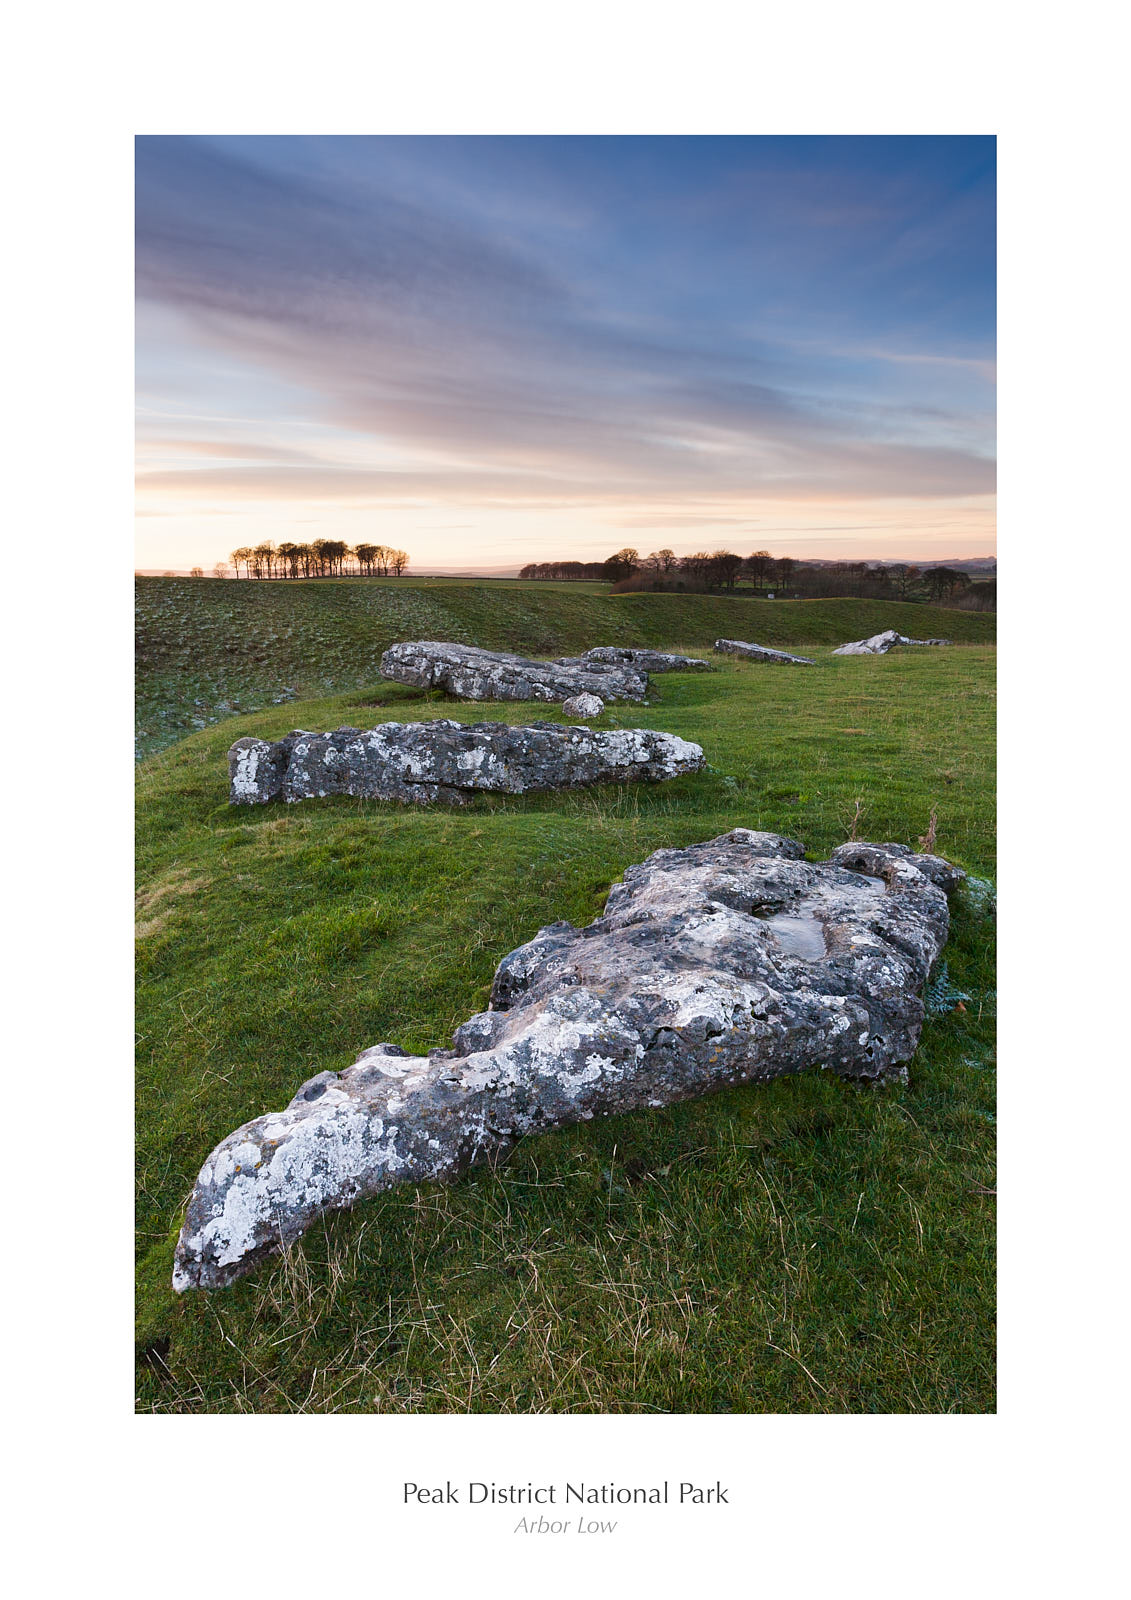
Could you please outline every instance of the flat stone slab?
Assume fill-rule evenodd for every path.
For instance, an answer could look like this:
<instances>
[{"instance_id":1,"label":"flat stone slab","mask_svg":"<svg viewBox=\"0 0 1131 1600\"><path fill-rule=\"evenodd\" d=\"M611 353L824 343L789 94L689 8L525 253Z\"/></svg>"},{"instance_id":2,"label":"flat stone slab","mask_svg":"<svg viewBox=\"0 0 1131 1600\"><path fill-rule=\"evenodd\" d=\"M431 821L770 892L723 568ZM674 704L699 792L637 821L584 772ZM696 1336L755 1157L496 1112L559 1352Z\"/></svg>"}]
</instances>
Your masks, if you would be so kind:
<instances>
[{"instance_id":1,"label":"flat stone slab","mask_svg":"<svg viewBox=\"0 0 1131 1600\"><path fill-rule=\"evenodd\" d=\"M838 655L883 654L898 646L945 646L953 642L945 639L915 639L904 636L893 630L886 630L865 640L847 643L835 649L832 653Z\"/></svg>"},{"instance_id":2,"label":"flat stone slab","mask_svg":"<svg viewBox=\"0 0 1131 1600\"><path fill-rule=\"evenodd\" d=\"M431 641L413 641L393 645L381 656L381 672L384 677L425 689L440 689L464 700L531 700L556 703L582 692L597 694L604 700L643 701L648 689L647 674L629 666L588 665L576 660L537 661L506 653L493 652L470 646Z\"/></svg>"},{"instance_id":3,"label":"flat stone slab","mask_svg":"<svg viewBox=\"0 0 1131 1600\"><path fill-rule=\"evenodd\" d=\"M717 652L739 656L743 658L770 663L783 664L812 665L816 663L812 660L745 641L727 639L719 639L715 641L714 648Z\"/></svg>"},{"instance_id":4,"label":"flat stone slab","mask_svg":"<svg viewBox=\"0 0 1131 1600\"><path fill-rule=\"evenodd\" d=\"M590 665L625 665L634 667L649 674L656 673L695 671L703 672L713 670L710 663L699 658L641 648L617 647L596 647L586 652L581 660Z\"/></svg>"},{"instance_id":5,"label":"flat stone slab","mask_svg":"<svg viewBox=\"0 0 1131 1600\"><path fill-rule=\"evenodd\" d=\"M299 1237L317 1218L399 1184L451 1180L472 1164L499 1157L525 1136L590 1118L656 1108L733 1085L816 1069L867 1082L904 1077L924 1019L923 986L949 935L945 886L963 875L939 857L913 855L903 847L857 843L841 846L825 863L805 863L801 843L775 835L739 829L699 845L657 851L611 889L604 914L584 929L555 922L501 960L487 1009L458 1027L451 1048L411 1057L393 1043L376 1044L342 1073L323 1071L302 1084L286 1109L248 1121L217 1146L200 1169L177 1246L173 1284L177 1290L223 1287Z\"/></svg>"},{"instance_id":6,"label":"flat stone slab","mask_svg":"<svg viewBox=\"0 0 1131 1600\"><path fill-rule=\"evenodd\" d=\"M279 797L288 803L338 794L427 805L434 802L462 803L479 791L515 793L604 782L660 781L700 770L706 765L702 747L668 733L642 729L595 730L544 722L516 727L499 723L464 724L444 718L426 722L384 723L365 732L348 726L327 733L293 732L275 743L247 736L236 741L229 750L230 804L261 804Z\"/></svg>"}]
</instances>

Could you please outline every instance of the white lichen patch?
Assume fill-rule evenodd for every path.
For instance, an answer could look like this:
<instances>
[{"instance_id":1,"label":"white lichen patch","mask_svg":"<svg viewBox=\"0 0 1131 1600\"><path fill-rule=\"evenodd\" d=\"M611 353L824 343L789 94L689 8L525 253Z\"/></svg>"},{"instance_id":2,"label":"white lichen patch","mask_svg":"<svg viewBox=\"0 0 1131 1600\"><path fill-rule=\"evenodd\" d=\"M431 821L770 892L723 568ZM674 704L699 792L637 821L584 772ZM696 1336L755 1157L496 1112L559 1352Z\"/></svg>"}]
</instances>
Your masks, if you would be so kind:
<instances>
[{"instance_id":1,"label":"white lichen patch","mask_svg":"<svg viewBox=\"0 0 1131 1600\"><path fill-rule=\"evenodd\" d=\"M238 749L234 767L230 775L230 795L232 803L246 803L256 801L259 795L259 770L261 761L270 748L266 741L254 741L233 749Z\"/></svg>"}]
</instances>

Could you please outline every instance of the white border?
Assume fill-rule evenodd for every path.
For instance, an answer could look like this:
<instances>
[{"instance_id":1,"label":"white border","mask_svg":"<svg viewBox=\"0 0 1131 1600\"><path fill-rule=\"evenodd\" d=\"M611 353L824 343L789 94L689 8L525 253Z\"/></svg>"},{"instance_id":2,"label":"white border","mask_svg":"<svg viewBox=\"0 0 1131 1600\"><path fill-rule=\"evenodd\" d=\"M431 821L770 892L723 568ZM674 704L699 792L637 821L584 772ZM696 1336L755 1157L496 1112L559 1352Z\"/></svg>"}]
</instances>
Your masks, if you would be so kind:
<instances>
[{"instance_id":1,"label":"white border","mask_svg":"<svg viewBox=\"0 0 1131 1600\"><path fill-rule=\"evenodd\" d=\"M15 22L7 261L16 350L7 392L15 480L9 498L10 729L18 730L8 841L21 907L8 923L19 968L8 1084L9 1278L18 1351L9 1365L32 1592L194 1593L203 1584L265 1585L282 1597L342 1583L425 1595L533 1584L546 1595L717 1587L876 1596L1040 1589L1106 1594L1116 1510L1105 1460L1105 1424L1121 1375L1110 1283L1119 1279L1102 1182L1121 1154L1116 1054L1126 1030L1105 1026L1121 996L1118 943L1096 929L1123 851L1118 787L1103 762L1120 741L1096 644L1124 632L1119 584L1108 581L1126 496L1111 347L1123 298L1119 186L1111 157L1119 59L1106 8L809 4L803 8L701 4L454 5L236 4L80 6L73 1ZM1003 1409L1000 1418L134 1418L130 1411L128 825L129 791L130 140L135 132L1000 133L1003 222L1003 933ZM489 1517L400 1512L399 1483L443 1477L722 1477L737 1489L732 1513L652 1522L596 1546L519 1548Z\"/></svg>"}]
</instances>

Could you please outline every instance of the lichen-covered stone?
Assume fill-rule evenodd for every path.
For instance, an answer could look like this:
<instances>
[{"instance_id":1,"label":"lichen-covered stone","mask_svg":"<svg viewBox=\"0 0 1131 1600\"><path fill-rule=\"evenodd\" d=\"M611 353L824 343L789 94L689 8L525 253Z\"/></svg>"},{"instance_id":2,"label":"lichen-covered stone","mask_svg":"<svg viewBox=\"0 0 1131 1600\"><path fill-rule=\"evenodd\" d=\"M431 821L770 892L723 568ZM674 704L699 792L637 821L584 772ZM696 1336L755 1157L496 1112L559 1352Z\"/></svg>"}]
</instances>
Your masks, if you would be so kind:
<instances>
[{"instance_id":1,"label":"lichen-covered stone","mask_svg":"<svg viewBox=\"0 0 1131 1600\"><path fill-rule=\"evenodd\" d=\"M432 641L417 641L394 644L382 654L381 671L386 678L426 689L439 689L466 700L528 700L556 703L583 691L596 694L605 700L643 701L648 690L648 675L629 666L589 665L579 660L539 661L464 645Z\"/></svg>"},{"instance_id":2,"label":"lichen-covered stone","mask_svg":"<svg viewBox=\"0 0 1131 1600\"><path fill-rule=\"evenodd\" d=\"M720 1088L818 1068L867 1082L900 1077L918 1042L924 1015L922 987L949 934L947 897L936 881L954 870L936 857L916 857L902 847L852 843L821 864L806 863L800 843L778 836L738 829L696 846L658 851L612 887L603 916L581 930L563 921L549 925L499 963L488 1009L458 1027L451 1048L411 1057L391 1043L376 1044L343 1073L321 1072L302 1085L286 1109L254 1118L224 1140L207 1159L195 1184L176 1251L174 1288L222 1287L253 1268L261 1258L297 1239L318 1217L398 1184L452 1179L471 1164L502 1155L521 1137L593 1117L660 1107Z\"/></svg>"},{"instance_id":3,"label":"lichen-covered stone","mask_svg":"<svg viewBox=\"0 0 1131 1600\"><path fill-rule=\"evenodd\" d=\"M616 647L595 647L587 651L581 660L592 666L609 665L628 665L649 674L656 673L697 671L702 672L712 670L711 664L703 659L642 648Z\"/></svg>"},{"instance_id":4,"label":"lichen-covered stone","mask_svg":"<svg viewBox=\"0 0 1131 1600\"><path fill-rule=\"evenodd\" d=\"M729 639L719 639L715 641L714 648L718 653L731 654L747 659L769 663L804 665L816 664L813 660L744 641Z\"/></svg>"},{"instance_id":5,"label":"lichen-covered stone","mask_svg":"<svg viewBox=\"0 0 1131 1600\"><path fill-rule=\"evenodd\" d=\"M705 762L701 747L672 734L646 729L593 730L544 722L516 727L498 723L462 724L448 719L414 723L387 722L365 732L348 726L324 734L298 731L273 744L244 736L229 749L230 803L261 804L278 797L291 802L339 794L412 803L463 802L475 791L514 793L603 782L660 781L703 769Z\"/></svg>"},{"instance_id":6,"label":"lichen-covered stone","mask_svg":"<svg viewBox=\"0 0 1131 1600\"><path fill-rule=\"evenodd\" d=\"M567 716L576 717L586 720L600 715L604 710L604 702L598 695L587 693L582 693L563 702L562 710Z\"/></svg>"},{"instance_id":7,"label":"lichen-covered stone","mask_svg":"<svg viewBox=\"0 0 1131 1600\"><path fill-rule=\"evenodd\" d=\"M847 643L835 649L832 653L838 655L883 654L898 646L940 646L949 645L952 641L944 639L915 639L904 636L890 629L864 640Z\"/></svg>"},{"instance_id":8,"label":"lichen-covered stone","mask_svg":"<svg viewBox=\"0 0 1131 1600\"><path fill-rule=\"evenodd\" d=\"M890 883L894 878L910 882L909 872L917 871L948 893L966 878L966 873L943 858L930 854L914 853L907 847L894 843L874 844L849 842L835 848L829 858L832 863L850 870L879 877Z\"/></svg>"}]
</instances>

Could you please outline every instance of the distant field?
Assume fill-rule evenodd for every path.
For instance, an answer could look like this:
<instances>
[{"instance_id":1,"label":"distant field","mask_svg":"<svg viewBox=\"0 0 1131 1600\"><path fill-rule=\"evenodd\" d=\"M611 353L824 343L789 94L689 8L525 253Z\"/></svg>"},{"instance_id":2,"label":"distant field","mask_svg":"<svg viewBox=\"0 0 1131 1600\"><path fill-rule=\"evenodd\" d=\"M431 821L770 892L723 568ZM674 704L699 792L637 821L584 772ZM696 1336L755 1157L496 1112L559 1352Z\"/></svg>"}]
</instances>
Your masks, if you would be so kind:
<instances>
[{"instance_id":1,"label":"distant field","mask_svg":"<svg viewBox=\"0 0 1131 1600\"><path fill-rule=\"evenodd\" d=\"M396 587L410 586L416 588L456 586L496 587L513 590L535 589L557 591L575 590L584 593L607 593L612 587L611 580L546 580L511 577L470 577L454 575L424 575L408 578L367 578L360 581ZM359 581L351 579L334 581Z\"/></svg>"},{"instance_id":2,"label":"distant field","mask_svg":"<svg viewBox=\"0 0 1131 1600\"><path fill-rule=\"evenodd\" d=\"M777 601L655 594L612 596L602 584L523 584L510 580L354 580L306 582L137 578L137 748L140 756L160 750L198 728L276 702L326 695L377 681L381 654L392 643L411 638L435 638L548 657L610 643L708 648L718 636L752 637L769 645L836 644L892 627L913 635L950 637L962 643L989 643L995 638L996 617L904 603L849 600Z\"/></svg>"},{"instance_id":3,"label":"distant field","mask_svg":"<svg viewBox=\"0 0 1131 1600\"><path fill-rule=\"evenodd\" d=\"M994 876L994 654L986 645L836 659L830 644L890 626L967 640L992 638L992 617L847 601L768 604L665 596L508 595L499 589L142 582L145 703L182 707L192 681L252 696L335 681L335 694L235 716L143 761L138 769L138 1409L159 1412L984 1412L994 1408L994 930L984 883L955 894L951 938L908 1086L868 1091L819 1073L527 1139L503 1166L475 1170L448 1188L405 1186L317 1226L286 1256L228 1290L176 1299L170 1287L173 1245L194 1175L213 1145L245 1119L284 1105L307 1076L348 1065L362 1047L387 1039L415 1052L446 1044L455 1025L483 1005L497 960L551 920L591 921L624 868L650 853L744 826L785 832L820 858L858 823L859 836L915 844L937 808L939 849L984 881ZM226 748L235 736L410 718L560 719L558 707L456 704L377 679L379 650L393 638L438 635L549 653L604 641L696 646L755 614L765 643L812 645L818 666L799 670L722 660L716 673L657 677L653 705L610 708L597 725L665 728L704 745L710 769L670 784L479 800L456 813L345 799L246 809L227 806Z\"/></svg>"}]
</instances>

